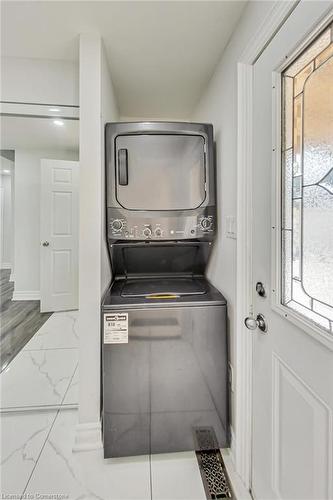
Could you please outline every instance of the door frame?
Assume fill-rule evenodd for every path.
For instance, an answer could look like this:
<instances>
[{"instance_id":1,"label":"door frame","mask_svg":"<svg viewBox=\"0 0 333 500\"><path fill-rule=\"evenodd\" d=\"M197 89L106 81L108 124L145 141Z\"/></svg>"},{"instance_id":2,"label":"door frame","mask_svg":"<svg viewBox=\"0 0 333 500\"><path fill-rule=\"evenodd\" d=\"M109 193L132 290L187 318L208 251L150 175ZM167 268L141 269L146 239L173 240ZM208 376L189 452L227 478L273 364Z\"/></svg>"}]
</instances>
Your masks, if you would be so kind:
<instances>
[{"instance_id":1,"label":"door frame","mask_svg":"<svg viewBox=\"0 0 333 500\"><path fill-rule=\"evenodd\" d=\"M251 489L252 461L252 371L253 337L246 328L244 324L244 318L253 312L252 267L252 194L253 165L252 161L253 143L253 128L252 124L253 108L253 71L254 65L267 46L300 2L300 0L294 0L290 2L275 1L239 59L237 66L237 239L236 262L236 295L235 364L237 371L235 386L235 399L236 415L234 432L231 437L231 455L237 472L247 489Z\"/></svg>"},{"instance_id":2,"label":"door frame","mask_svg":"<svg viewBox=\"0 0 333 500\"><path fill-rule=\"evenodd\" d=\"M253 133L252 115L253 111L253 71L254 65L261 54L301 1L297 0L292 2L274 2L266 17L238 62L237 75L238 86L237 141L237 266L236 284L237 288L236 309L236 346L235 359L237 374L235 387L236 407L235 433L232 437L231 450L236 470L248 490L251 488L252 464L252 417L253 413L252 402L252 373L253 337L244 325L244 318L253 312L252 245L252 223ZM276 188L281 185L280 144L279 134L280 128L280 100L277 96L280 86L279 75L283 65L273 74L272 85L273 114L272 159L273 174L272 183L272 262L276 263L280 256L279 238L281 201L275 194ZM324 344L326 347L333 348L332 339L297 315L289 312L288 319ZM271 303L273 310L286 317L286 310L280 303L280 287L279 265L272 267L272 299ZM295 57L325 26L332 17L330 10L316 28L297 50L288 55L288 61ZM288 64L287 60L284 67Z\"/></svg>"}]
</instances>

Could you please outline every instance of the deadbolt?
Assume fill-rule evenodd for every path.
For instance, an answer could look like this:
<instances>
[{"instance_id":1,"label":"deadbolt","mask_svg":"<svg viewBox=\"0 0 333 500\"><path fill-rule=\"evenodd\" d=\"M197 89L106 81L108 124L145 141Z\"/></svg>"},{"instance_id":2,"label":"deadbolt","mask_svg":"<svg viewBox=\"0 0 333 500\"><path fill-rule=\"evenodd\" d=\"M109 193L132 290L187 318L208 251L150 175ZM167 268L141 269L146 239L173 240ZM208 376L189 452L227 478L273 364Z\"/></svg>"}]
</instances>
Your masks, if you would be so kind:
<instances>
[{"instance_id":1,"label":"deadbolt","mask_svg":"<svg viewBox=\"0 0 333 500\"><path fill-rule=\"evenodd\" d=\"M267 333L267 329L268 330L265 318L262 314L259 313L256 318L255 318L251 316L245 318L244 322L246 327L250 330L254 330L258 327L263 333Z\"/></svg>"},{"instance_id":2,"label":"deadbolt","mask_svg":"<svg viewBox=\"0 0 333 500\"><path fill-rule=\"evenodd\" d=\"M259 282L256 283L256 292L257 292L259 296L264 297L266 296L266 293L263 283L259 281Z\"/></svg>"}]
</instances>

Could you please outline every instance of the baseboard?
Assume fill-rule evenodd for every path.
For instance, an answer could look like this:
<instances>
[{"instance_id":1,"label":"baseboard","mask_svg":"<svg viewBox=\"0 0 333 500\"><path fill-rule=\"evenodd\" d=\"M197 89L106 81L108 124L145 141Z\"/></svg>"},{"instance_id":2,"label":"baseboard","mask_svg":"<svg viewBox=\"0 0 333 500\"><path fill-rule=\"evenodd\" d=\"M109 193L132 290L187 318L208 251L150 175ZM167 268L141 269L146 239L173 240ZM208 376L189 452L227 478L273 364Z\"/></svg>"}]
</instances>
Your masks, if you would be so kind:
<instances>
[{"instance_id":1,"label":"baseboard","mask_svg":"<svg viewBox=\"0 0 333 500\"><path fill-rule=\"evenodd\" d=\"M40 291L15 291L14 289L12 300L15 301L19 301L36 300L40 300Z\"/></svg>"},{"instance_id":2,"label":"baseboard","mask_svg":"<svg viewBox=\"0 0 333 500\"><path fill-rule=\"evenodd\" d=\"M0 268L3 269L12 269L12 267L11 263L9 263L3 262L2 264L1 262Z\"/></svg>"},{"instance_id":3,"label":"baseboard","mask_svg":"<svg viewBox=\"0 0 333 500\"><path fill-rule=\"evenodd\" d=\"M66 404L64 405L60 404L58 405L49 405L33 406L11 407L6 407L0 408L0 414L17 413L43 412L50 411L54 411L61 410L61 412L68 410L78 410L78 404Z\"/></svg>"},{"instance_id":4,"label":"baseboard","mask_svg":"<svg viewBox=\"0 0 333 500\"><path fill-rule=\"evenodd\" d=\"M97 422L77 424L75 431L75 437L73 449L73 452L89 451L103 448L102 447L101 428L101 421Z\"/></svg>"},{"instance_id":5,"label":"baseboard","mask_svg":"<svg viewBox=\"0 0 333 500\"><path fill-rule=\"evenodd\" d=\"M234 435L234 430L232 426L230 426L231 443L230 446L230 456L233 463L235 464L236 445L235 434Z\"/></svg>"},{"instance_id":6,"label":"baseboard","mask_svg":"<svg viewBox=\"0 0 333 500\"><path fill-rule=\"evenodd\" d=\"M252 500L251 494L246 488L241 479L237 473L235 469L234 463L231 457L231 449L222 449L221 452L223 459L227 472L235 497L238 500Z\"/></svg>"}]
</instances>

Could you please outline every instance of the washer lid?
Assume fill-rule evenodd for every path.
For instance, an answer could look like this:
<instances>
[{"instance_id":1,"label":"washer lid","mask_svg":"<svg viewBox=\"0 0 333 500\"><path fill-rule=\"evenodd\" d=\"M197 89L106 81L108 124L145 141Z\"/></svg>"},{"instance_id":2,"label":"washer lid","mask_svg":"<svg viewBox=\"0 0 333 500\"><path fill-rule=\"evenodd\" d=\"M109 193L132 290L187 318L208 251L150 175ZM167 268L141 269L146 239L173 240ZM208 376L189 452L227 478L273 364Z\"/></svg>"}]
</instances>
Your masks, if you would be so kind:
<instances>
[{"instance_id":1,"label":"washer lid","mask_svg":"<svg viewBox=\"0 0 333 500\"><path fill-rule=\"evenodd\" d=\"M151 278L149 279L137 279L133 280L129 279L125 281L124 285L121 292L121 297L141 297L167 299L173 297L175 298L186 295L203 295L207 291L204 283L192 278Z\"/></svg>"}]
</instances>

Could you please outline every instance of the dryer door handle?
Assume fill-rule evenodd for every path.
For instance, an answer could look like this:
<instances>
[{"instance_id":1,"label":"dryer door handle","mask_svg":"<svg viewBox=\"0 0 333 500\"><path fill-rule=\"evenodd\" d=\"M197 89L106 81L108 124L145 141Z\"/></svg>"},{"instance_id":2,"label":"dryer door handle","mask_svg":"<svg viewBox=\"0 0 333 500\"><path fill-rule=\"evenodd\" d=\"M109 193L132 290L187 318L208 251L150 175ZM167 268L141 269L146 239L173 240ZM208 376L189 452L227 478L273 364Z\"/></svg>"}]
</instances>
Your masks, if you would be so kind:
<instances>
[{"instance_id":1,"label":"dryer door handle","mask_svg":"<svg viewBox=\"0 0 333 500\"><path fill-rule=\"evenodd\" d=\"M123 186L128 185L128 150L124 148L118 150L118 183Z\"/></svg>"}]
</instances>

